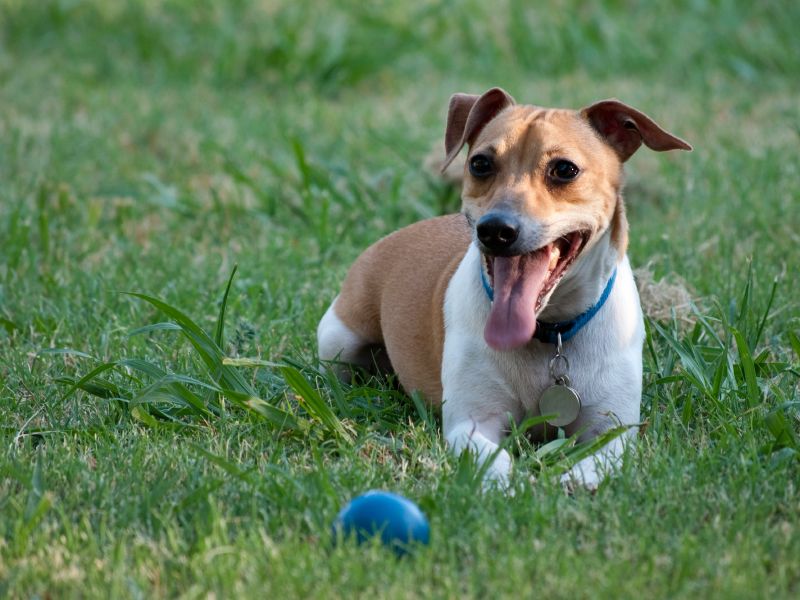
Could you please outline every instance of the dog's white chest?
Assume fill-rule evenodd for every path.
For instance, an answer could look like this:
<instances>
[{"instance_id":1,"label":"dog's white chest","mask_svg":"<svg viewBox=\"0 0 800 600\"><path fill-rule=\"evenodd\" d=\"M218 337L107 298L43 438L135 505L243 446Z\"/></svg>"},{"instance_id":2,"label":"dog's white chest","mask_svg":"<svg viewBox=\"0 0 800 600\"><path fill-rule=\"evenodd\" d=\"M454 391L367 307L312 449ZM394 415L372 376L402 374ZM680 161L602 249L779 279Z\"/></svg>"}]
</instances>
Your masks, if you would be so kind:
<instances>
[{"instance_id":1,"label":"dog's white chest","mask_svg":"<svg viewBox=\"0 0 800 600\"><path fill-rule=\"evenodd\" d=\"M494 415L507 421L509 416L518 422L527 416L543 414L540 402L544 395L548 409L558 406L569 412L577 405L579 414L569 422L578 424L584 421L582 416L604 410L620 413L638 419L641 388L641 350L644 333L638 297L627 257L618 265L617 280L606 303L575 337L564 343L562 351L567 357L569 386L580 399L573 399L569 389L553 389L556 377L550 371L550 364L556 352L555 345L532 341L526 347L506 352L493 351L483 340L483 328L490 306L479 279L477 249L471 247L451 281L445 299L445 338L442 373L445 422L449 416L476 419L480 415Z\"/></svg>"}]
</instances>

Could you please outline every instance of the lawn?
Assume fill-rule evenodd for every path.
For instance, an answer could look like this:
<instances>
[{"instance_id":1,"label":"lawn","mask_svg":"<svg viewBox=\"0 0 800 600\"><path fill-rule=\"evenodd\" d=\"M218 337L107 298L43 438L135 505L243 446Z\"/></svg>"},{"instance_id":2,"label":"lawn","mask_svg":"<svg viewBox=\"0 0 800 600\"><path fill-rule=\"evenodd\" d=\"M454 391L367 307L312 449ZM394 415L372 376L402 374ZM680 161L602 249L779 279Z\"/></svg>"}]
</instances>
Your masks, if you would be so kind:
<instances>
[{"instance_id":1,"label":"lawn","mask_svg":"<svg viewBox=\"0 0 800 600\"><path fill-rule=\"evenodd\" d=\"M389 597L792 598L800 594L800 278L800 199L799 2L681 1L675 3L479 0L384 2L93 0L0 0L0 596L14 598L123 597ZM455 91L478 93L497 84L527 103L577 108L610 96L634 105L695 146L693 154L639 152L628 164L627 204L631 230L630 260L660 286L648 302L642 434L620 473L593 494L565 494L557 479L579 448L536 447L516 436L515 495L481 491L476 465L450 457L442 441L438 416L382 379L342 386L317 366L314 329L352 260L371 242L405 224L459 208L458 192L423 166L432 148L441 148L448 97ZM345 501L372 487L393 490L417 501L431 521L431 544L402 560L376 545L333 544L329 526ZM684 286L692 300L687 308L658 295L665 285Z\"/></svg>"}]
</instances>

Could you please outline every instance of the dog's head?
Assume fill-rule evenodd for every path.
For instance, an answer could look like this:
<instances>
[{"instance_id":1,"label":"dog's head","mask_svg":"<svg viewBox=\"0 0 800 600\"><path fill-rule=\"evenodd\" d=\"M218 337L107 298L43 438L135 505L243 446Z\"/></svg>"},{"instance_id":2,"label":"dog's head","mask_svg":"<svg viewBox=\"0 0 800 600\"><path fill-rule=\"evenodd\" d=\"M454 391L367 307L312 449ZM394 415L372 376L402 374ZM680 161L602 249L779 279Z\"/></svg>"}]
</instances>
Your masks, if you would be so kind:
<instances>
[{"instance_id":1,"label":"dog's head","mask_svg":"<svg viewBox=\"0 0 800 600\"><path fill-rule=\"evenodd\" d=\"M616 100L601 101L579 111L519 105L503 90L495 87L480 96L456 94L450 100L445 141L447 155L443 169L451 163L465 144L469 146L462 188L463 211L473 227L474 240L483 257L484 274L494 290L494 301L486 332L487 343L498 349L510 349L528 342L536 326L536 315L543 309L556 286L565 277L572 265L610 230L611 243L622 258L627 244L627 224L621 199L622 165L643 143L653 150L691 149L689 144L662 129L646 115Z\"/></svg>"}]
</instances>

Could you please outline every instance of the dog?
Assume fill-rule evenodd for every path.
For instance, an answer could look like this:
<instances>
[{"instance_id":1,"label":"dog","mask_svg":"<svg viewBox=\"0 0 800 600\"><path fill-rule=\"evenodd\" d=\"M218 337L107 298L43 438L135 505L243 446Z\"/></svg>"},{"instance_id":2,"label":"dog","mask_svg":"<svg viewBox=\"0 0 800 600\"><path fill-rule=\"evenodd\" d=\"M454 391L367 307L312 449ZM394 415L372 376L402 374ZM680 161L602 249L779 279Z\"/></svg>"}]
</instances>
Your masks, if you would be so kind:
<instances>
[{"instance_id":1,"label":"dog","mask_svg":"<svg viewBox=\"0 0 800 600\"><path fill-rule=\"evenodd\" d=\"M466 144L469 149L464 169L461 213L429 219L398 230L369 247L350 268L340 292L321 319L317 333L320 360L337 361L340 376L348 377L347 364L368 368L378 363L392 370L406 392L418 391L433 405L441 406L443 434L453 452L473 451L485 470L485 482L508 486L512 465L511 456L501 445L511 423L539 415L551 424L538 426L539 433L556 426L584 442L623 424L632 427L562 474L563 483L595 490L605 475L619 466L627 441L634 438L640 415L644 326L640 302L627 255L628 227L622 195L623 165L642 144L655 151L692 150L688 143L664 130L645 114L617 100L603 100L578 111L517 104L507 92L495 87L480 95L454 94L450 100L446 125L444 171Z\"/></svg>"}]
</instances>

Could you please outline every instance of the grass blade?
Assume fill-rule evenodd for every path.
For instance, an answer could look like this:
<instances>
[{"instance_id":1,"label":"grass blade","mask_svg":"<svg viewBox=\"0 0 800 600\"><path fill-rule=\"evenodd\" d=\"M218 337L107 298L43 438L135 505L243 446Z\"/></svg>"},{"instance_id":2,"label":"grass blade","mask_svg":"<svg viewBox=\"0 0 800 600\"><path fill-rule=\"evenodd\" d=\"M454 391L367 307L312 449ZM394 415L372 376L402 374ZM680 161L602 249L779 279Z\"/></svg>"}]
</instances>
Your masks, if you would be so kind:
<instances>
[{"instance_id":1,"label":"grass blade","mask_svg":"<svg viewBox=\"0 0 800 600\"><path fill-rule=\"evenodd\" d=\"M789 330L788 335L789 341L792 348L798 361L800 361L800 339L795 332Z\"/></svg>"},{"instance_id":2,"label":"grass blade","mask_svg":"<svg viewBox=\"0 0 800 600\"><path fill-rule=\"evenodd\" d=\"M585 458L594 454L613 440L619 437L631 429L642 425L637 423L629 425L619 425L608 430L597 437L587 441L576 444L567 454L567 456L572 464L574 464Z\"/></svg>"},{"instance_id":3,"label":"grass blade","mask_svg":"<svg viewBox=\"0 0 800 600\"><path fill-rule=\"evenodd\" d=\"M328 432L348 442L352 442L352 437L337 416L324 401L318 391L311 386L299 370L290 366L284 366L279 369L287 383L295 392L298 400L312 417L323 425Z\"/></svg>"},{"instance_id":4,"label":"grass blade","mask_svg":"<svg viewBox=\"0 0 800 600\"><path fill-rule=\"evenodd\" d=\"M45 348L47 349L42 349L37 352L37 357L43 355L64 355L77 356L83 358L94 359L93 356L84 352L70 348Z\"/></svg>"},{"instance_id":5,"label":"grass blade","mask_svg":"<svg viewBox=\"0 0 800 600\"><path fill-rule=\"evenodd\" d=\"M165 330L170 331L180 331L181 329L179 326L171 322L161 322L137 328L128 332L127 337L131 338L138 335L147 334L156 331L161 331Z\"/></svg>"},{"instance_id":6,"label":"grass blade","mask_svg":"<svg viewBox=\"0 0 800 600\"><path fill-rule=\"evenodd\" d=\"M245 470L240 469L237 465L220 456L214 454L195 444L189 444L189 447L212 463L221 468L228 473L239 479L248 483L254 483L250 475L255 469L255 467Z\"/></svg>"},{"instance_id":7,"label":"grass blade","mask_svg":"<svg viewBox=\"0 0 800 600\"><path fill-rule=\"evenodd\" d=\"M255 395L254 391L244 378L237 370L223 364L224 355L218 344L186 314L174 307L156 298L144 294L133 292L126 292L126 294L139 298L149 303L174 320L178 325L197 353L216 382L222 387L246 394Z\"/></svg>"},{"instance_id":8,"label":"grass blade","mask_svg":"<svg viewBox=\"0 0 800 600\"><path fill-rule=\"evenodd\" d=\"M537 458L541 460L550 455L559 451L566 445L571 443L571 438L558 438L542 445L536 449L535 454Z\"/></svg>"},{"instance_id":9,"label":"grass blade","mask_svg":"<svg viewBox=\"0 0 800 600\"><path fill-rule=\"evenodd\" d=\"M143 373L158 380L157 384L152 384L151 388L163 387L167 386L186 406L191 407L196 414L207 417L218 413L218 407L214 406L212 411L199 396L186 387L186 384L195 385L212 389L216 387L190 377L168 373L156 365L140 359L122 359L118 364Z\"/></svg>"},{"instance_id":10,"label":"grass blade","mask_svg":"<svg viewBox=\"0 0 800 600\"><path fill-rule=\"evenodd\" d=\"M251 368L258 367L266 367L279 368L284 364L271 361L245 357L239 358L224 357L222 360L222 364L227 366L242 367L247 367Z\"/></svg>"},{"instance_id":11,"label":"grass blade","mask_svg":"<svg viewBox=\"0 0 800 600\"><path fill-rule=\"evenodd\" d=\"M798 437L784 413L786 404L773 410L764 417L764 421L767 428L774 438L773 449L776 450L788 447L800 451L800 443Z\"/></svg>"},{"instance_id":12,"label":"grass blade","mask_svg":"<svg viewBox=\"0 0 800 600\"><path fill-rule=\"evenodd\" d=\"M93 380L99 375L117 366L117 361L113 361L108 363L105 363L97 367L73 383L61 399L62 402L69 398L78 389L84 389L84 386Z\"/></svg>"},{"instance_id":13,"label":"grass blade","mask_svg":"<svg viewBox=\"0 0 800 600\"><path fill-rule=\"evenodd\" d=\"M746 398L748 407L752 408L759 404L761 399L761 394L758 385L756 374L755 365L749 348L741 332L732 327L731 331L736 341L743 377L746 384Z\"/></svg>"},{"instance_id":14,"label":"grass blade","mask_svg":"<svg viewBox=\"0 0 800 600\"><path fill-rule=\"evenodd\" d=\"M215 413L207 408L201 398L183 384L190 383L199 385L203 385L201 382L185 376L169 374L165 374L153 383L139 391L132 400L141 401L148 397L155 392L160 390L167 389L172 392L171 397L177 399L181 405L188 407L196 414L200 416L207 417L214 416Z\"/></svg>"},{"instance_id":15,"label":"grass blade","mask_svg":"<svg viewBox=\"0 0 800 600\"><path fill-rule=\"evenodd\" d=\"M212 493L224 485L226 479L215 479L199 486L182 497L175 505L173 511L174 514L179 514L197 502L207 498Z\"/></svg>"},{"instance_id":16,"label":"grass blade","mask_svg":"<svg viewBox=\"0 0 800 600\"><path fill-rule=\"evenodd\" d=\"M159 427L162 423L155 418L147 411L145 407L141 405L133 406L130 412L132 417L148 427L155 429Z\"/></svg>"},{"instance_id":17,"label":"grass blade","mask_svg":"<svg viewBox=\"0 0 800 600\"><path fill-rule=\"evenodd\" d=\"M759 342L769 316L769 314L774 302L778 286L778 279L777 277L773 279L773 283L768 301L761 318L756 331L752 342L752 346L755 347Z\"/></svg>"},{"instance_id":18,"label":"grass blade","mask_svg":"<svg viewBox=\"0 0 800 600\"><path fill-rule=\"evenodd\" d=\"M238 264L235 264L229 277L220 308L219 314L217 320L214 339L218 347L222 348L224 333L224 322L227 303L229 294L233 280L238 268Z\"/></svg>"},{"instance_id":19,"label":"grass blade","mask_svg":"<svg viewBox=\"0 0 800 600\"><path fill-rule=\"evenodd\" d=\"M113 383L105 379L99 377L95 377L90 381L82 383L71 377L60 377L55 379L56 383L72 386L77 386L77 388L93 396L105 399L115 399L126 398L130 393L125 393L122 389Z\"/></svg>"},{"instance_id":20,"label":"grass blade","mask_svg":"<svg viewBox=\"0 0 800 600\"><path fill-rule=\"evenodd\" d=\"M256 396L232 390L220 389L220 391L229 401L243 409L255 413L278 428L304 434L308 432L308 427L306 423L297 419L292 413L277 407Z\"/></svg>"},{"instance_id":21,"label":"grass blade","mask_svg":"<svg viewBox=\"0 0 800 600\"><path fill-rule=\"evenodd\" d=\"M688 344L684 344L657 322L651 321L653 327L667 344L679 357L686 372L686 378L691 381L696 388L705 395L715 400L711 394L712 384L708 381L708 376L703 367L705 363L702 357L698 356L694 347Z\"/></svg>"},{"instance_id":22,"label":"grass blade","mask_svg":"<svg viewBox=\"0 0 800 600\"><path fill-rule=\"evenodd\" d=\"M8 335L12 335L14 331L20 330L20 327L12 321L4 317L0 317L0 323L5 329Z\"/></svg>"}]
</instances>

